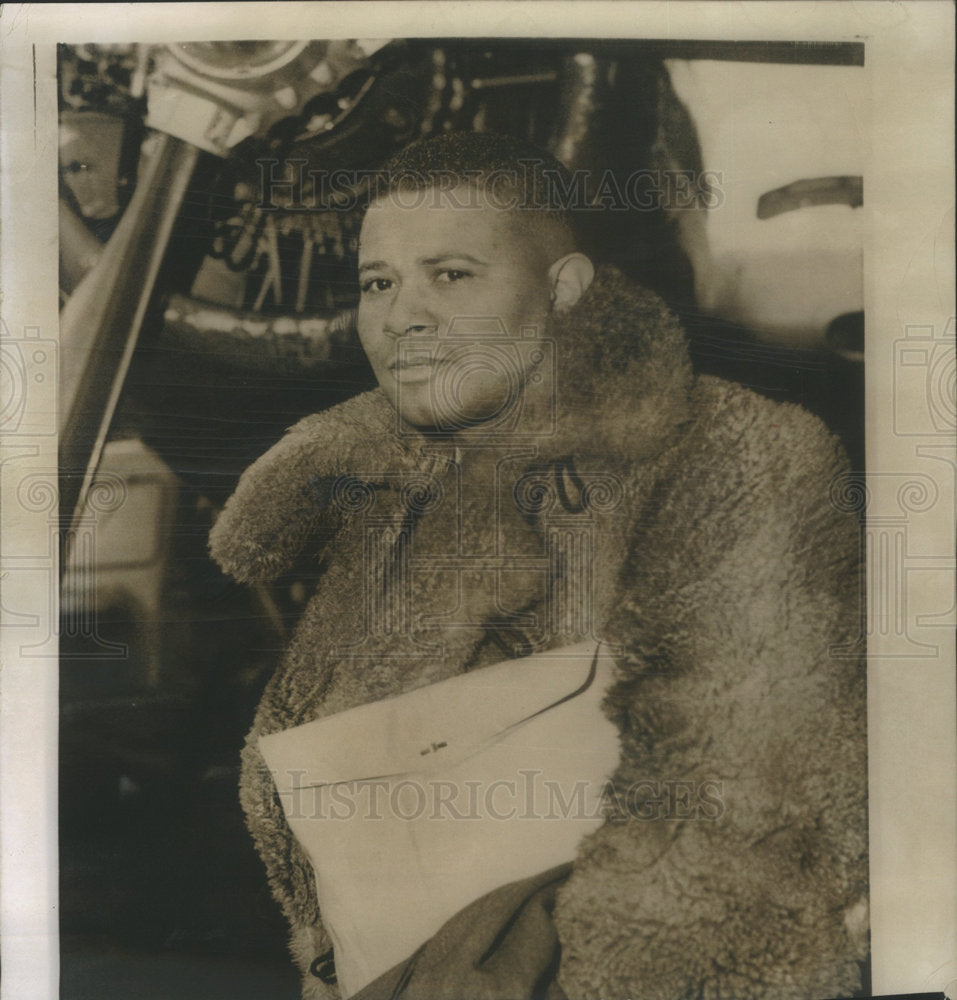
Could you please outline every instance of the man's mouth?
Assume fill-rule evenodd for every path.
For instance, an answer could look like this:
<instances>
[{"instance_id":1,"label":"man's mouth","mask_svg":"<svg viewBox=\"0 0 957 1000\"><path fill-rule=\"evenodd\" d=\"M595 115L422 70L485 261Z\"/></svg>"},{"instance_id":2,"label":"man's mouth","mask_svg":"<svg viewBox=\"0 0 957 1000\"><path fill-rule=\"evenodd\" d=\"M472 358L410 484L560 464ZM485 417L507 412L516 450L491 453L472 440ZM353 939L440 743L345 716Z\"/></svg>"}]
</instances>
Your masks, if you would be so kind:
<instances>
[{"instance_id":1,"label":"man's mouth","mask_svg":"<svg viewBox=\"0 0 957 1000\"><path fill-rule=\"evenodd\" d=\"M422 373L433 369L438 363L438 359L434 354L422 352L396 358L390 363L389 368L392 372L399 374L406 373Z\"/></svg>"},{"instance_id":2,"label":"man's mouth","mask_svg":"<svg viewBox=\"0 0 957 1000\"><path fill-rule=\"evenodd\" d=\"M390 369L394 371L403 371L433 367L434 362L432 358L416 358L414 359L404 359L395 361L390 365Z\"/></svg>"}]
</instances>

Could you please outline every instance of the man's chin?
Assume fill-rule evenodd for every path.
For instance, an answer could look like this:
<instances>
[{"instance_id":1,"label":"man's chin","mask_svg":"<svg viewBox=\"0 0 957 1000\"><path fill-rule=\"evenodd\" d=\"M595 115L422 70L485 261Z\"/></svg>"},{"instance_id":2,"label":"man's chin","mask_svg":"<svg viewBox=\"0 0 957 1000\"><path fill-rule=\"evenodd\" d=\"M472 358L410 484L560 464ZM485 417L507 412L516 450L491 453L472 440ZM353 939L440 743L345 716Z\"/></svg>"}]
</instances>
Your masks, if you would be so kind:
<instances>
[{"instance_id":1,"label":"man's chin","mask_svg":"<svg viewBox=\"0 0 957 1000\"><path fill-rule=\"evenodd\" d=\"M488 400L448 399L443 406L443 397L434 384L422 384L406 385L393 382L391 386L382 386L404 423L427 435L445 437L482 433L483 428L489 431L500 429L504 419L506 425L515 403L503 405L498 399Z\"/></svg>"},{"instance_id":2,"label":"man's chin","mask_svg":"<svg viewBox=\"0 0 957 1000\"><path fill-rule=\"evenodd\" d=\"M396 387L388 394L394 407L404 423L411 426L424 433L437 431L441 425L440 415L426 393L416 391L418 387Z\"/></svg>"},{"instance_id":3,"label":"man's chin","mask_svg":"<svg viewBox=\"0 0 957 1000\"><path fill-rule=\"evenodd\" d=\"M483 427L491 427L497 425L494 416L471 416L460 413L440 413L433 409L404 407L399 410L400 415L405 423L410 425L421 433L431 437L449 438L472 433L481 433Z\"/></svg>"}]
</instances>

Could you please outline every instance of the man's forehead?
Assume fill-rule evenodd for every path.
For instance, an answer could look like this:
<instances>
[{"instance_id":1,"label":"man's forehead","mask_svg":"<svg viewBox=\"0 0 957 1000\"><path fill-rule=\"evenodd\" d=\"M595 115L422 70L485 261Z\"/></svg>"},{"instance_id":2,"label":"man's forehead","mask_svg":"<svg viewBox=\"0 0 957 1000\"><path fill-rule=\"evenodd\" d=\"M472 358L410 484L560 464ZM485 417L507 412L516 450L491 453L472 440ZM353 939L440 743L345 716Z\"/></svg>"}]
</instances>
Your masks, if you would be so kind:
<instances>
[{"instance_id":1,"label":"man's forehead","mask_svg":"<svg viewBox=\"0 0 957 1000\"><path fill-rule=\"evenodd\" d=\"M437 200L430 200L404 207L399 200L380 198L370 205L363 220L359 241L360 258L371 253L379 254L381 247L404 253L413 253L432 244L441 245L444 252L454 249L464 254L517 251L527 253L535 242L528 227L517 217L520 213L487 205L459 207Z\"/></svg>"}]
</instances>

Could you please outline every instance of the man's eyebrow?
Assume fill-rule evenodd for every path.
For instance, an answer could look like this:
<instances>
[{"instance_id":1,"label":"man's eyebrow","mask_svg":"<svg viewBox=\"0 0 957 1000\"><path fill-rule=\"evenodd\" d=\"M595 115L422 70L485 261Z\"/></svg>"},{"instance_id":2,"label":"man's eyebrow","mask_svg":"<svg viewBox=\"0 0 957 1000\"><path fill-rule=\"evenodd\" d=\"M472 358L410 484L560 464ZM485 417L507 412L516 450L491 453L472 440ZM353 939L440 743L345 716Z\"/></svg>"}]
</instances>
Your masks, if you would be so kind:
<instances>
[{"instance_id":1,"label":"man's eyebrow","mask_svg":"<svg viewBox=\"0 0 957 1000\"><path fill-rule=\"evenodd\" d=\"M456 251L443 252L426 258L420 258L419 263L422 264L432 266L448 260L457 260L466 261L479 266L485 266L487 262L470 254Z\"/></svg>"},{"instance_id":2,"label":"man's eyebrow","mask_svg":"<svg viewBox=\"0 0 957 1000\"><path fill-rule=\"evenodd\" d=\"M386 262L379 260L376 260L363 263L359 266L358 271L360 274L369 270L375 270L386 269L388 266Z\"/></svg>"},{"instance_id":3,"label":"man's eyebrow","mask_svg":"<svg viewBox=\"0 0 957 1000\"><path fill-rule=\"evenodd\" d=\"M425 258L419 258L417 262L419 265L434 266L448 260L465 261L477 266L487 266L487 261L470 254L456 251L447 251ZM387 262L380 260L374 260L360 264L358 270L359 274L372 270L383 270L389 267Z\"/></svg>"}]
</instances>

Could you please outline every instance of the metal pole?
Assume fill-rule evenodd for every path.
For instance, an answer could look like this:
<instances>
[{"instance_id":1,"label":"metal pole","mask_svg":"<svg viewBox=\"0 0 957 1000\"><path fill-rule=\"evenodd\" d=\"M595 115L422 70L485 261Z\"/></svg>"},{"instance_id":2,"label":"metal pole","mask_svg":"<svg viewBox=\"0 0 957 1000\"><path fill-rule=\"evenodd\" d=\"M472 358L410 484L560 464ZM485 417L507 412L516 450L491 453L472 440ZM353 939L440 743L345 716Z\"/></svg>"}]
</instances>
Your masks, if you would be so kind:
<instances>
[{"instance_id":1,"label":"metal pole","mask_svg":"<svg viewBox=\"0 0 957 1000\"><path fill-rule=\"evenodd\" d=\"M121 221L94 268L87 274L63 309L60 319L60 365L59 474L61 523L69 527L79 517L97 467L179 212L201 153L195 146L170 135L157 133L156 144Z\"/></svg>"}]
</instances>

